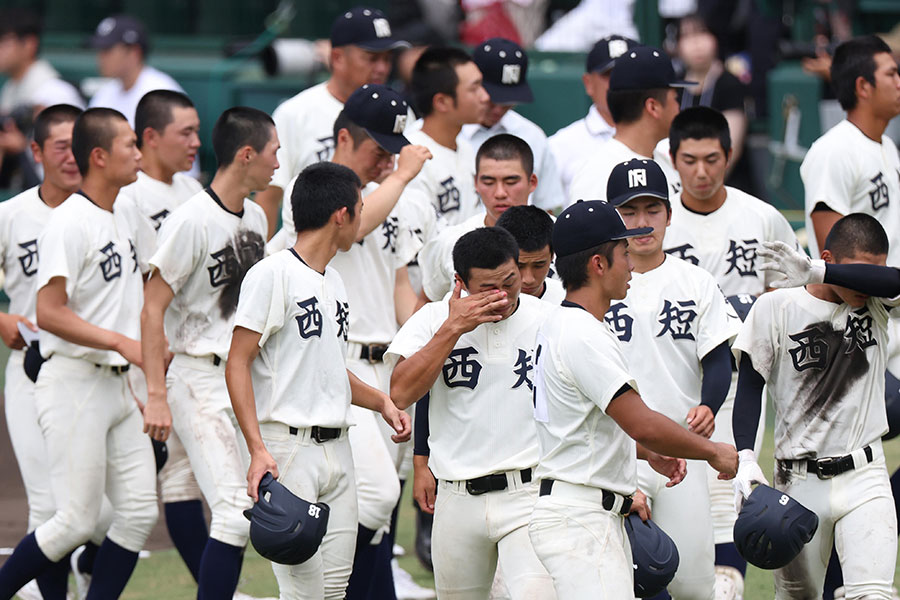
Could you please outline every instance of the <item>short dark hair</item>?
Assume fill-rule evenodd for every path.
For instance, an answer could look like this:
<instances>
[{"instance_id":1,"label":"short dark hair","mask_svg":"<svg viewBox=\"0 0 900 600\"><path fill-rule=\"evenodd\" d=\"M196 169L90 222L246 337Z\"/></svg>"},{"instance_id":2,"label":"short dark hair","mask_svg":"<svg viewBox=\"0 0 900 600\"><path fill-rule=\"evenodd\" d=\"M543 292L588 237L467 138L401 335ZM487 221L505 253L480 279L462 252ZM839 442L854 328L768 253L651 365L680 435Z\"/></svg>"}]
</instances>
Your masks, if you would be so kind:
<instances>
[{"instance_id":1,"label":"short dark hair","mask_svg":"<svg viewBox=\"0 0 900 600\"><path fill-rule=\"evenodd\" d=\"M264 112L250 107L239 106L225 110L218 118L213 128L212 135L212 145L219 169L225 167L232 163L238 150L245 146L249 146L260 153L271 139L275 126L274 122L270 116Z\"/></svg>"},{"instance_id":2,"label":"short dark hair","mask_svg":"<svg viewBox=\"0 0 900 600\"><path fill-rule=\"evenodd\" d=\"M607 104L614 122L620 124L632 123L638 121L644 113L644 107L647 99L652 98L661 103L665 103L669 88L656 88L641 90L607 90Z\"/></svg>"},{"instance_id":3,"label":"short dark hair","mask_svg":"<svg viewBox=\"0 0 900 600\"><path fill-rule=\"evenodd\" d=\"M479 148L476 155L476 172L480 171L481 159L486 158L497 160L519 160L527 176L532 176L534 167L534 159L533 152L528 143L514 135L504 133L493 136L484 142Z\"/></svg>"},{"instance_id":4,"label":"short dark hair","mask_svg":"<svg viewBox=\"0 0 900 600\"><path fill-rule=\"evenodd\" d=\"M116 135L115 121L127 121L126 117L118 111L110 108L91 108L81 113L76 120L73 128L72 151L82 177L87 174L90 163L90 155L93 149L98 147L110 152L112 143Z\"/></svg>"},{"instance_id":5,"label":"short dark hair","mask_svg":"<svg viewBox=\"0 0 900 600\"><path fill-rule=\"evenodd\" d=\"M330 162L319 162L306 167L297 178L291 191L290 201L296 232L300 232L319 229L326 225L334 212L346 207L351 217L355 216L355 208L359 197L361 182L355 172L345 166Z\"/></svg>"},{"instance_id":6,"label":"short dark hair","mask_svg":"<svg viewBox=\"0 0 900 600\"><path fill-rule=\"evenodd\" d=\"M176 107L183 108L194 108L194 104L187 95L180 92L169 90L155 90L149 92L142 97L137 105L135 117L135 126L138 148L142 147L143 139L143 133L147 127L161 133L173 120L172 108Z\"/></svg>"},{"instance_id":7,"label":"short dark hair","mask_svg":"<svg viewBox=\"0 0 900 600\"><path fill-rule=\"evenodd\" d=\"M432 47L423 52L415 64L412 73L410 86L414 103L420 114L427 116L433 112L433 97L439 93L448 95L456 100L456 90L459 80L455 70L457 66L463 65L474 61L470 55L463 50L452 47Z\"/></svg>"},{"instance_id":8,"label":"short dark hair","mask_svg":"<svg viewBox=\"0 0 900 600\"><path fill-rule=\"evenodd\" d=\"M670 152L673 158L676 154L683 139L718 139L726 156L731 149L732 143L728 123L723 114L717 110L707 107L698 106L682 110L675 118L672 123L669 134Z\"/></svg>"},{"instance_id":9,"label":"short dark hair","mask_svg":"<svg viewBox=\"0 0 900 600\"><path fill-rule=\"evenodd\" d=\"M13 34L20 39L30 36L35 36L40 38L42 31L42 22L40 16L32 10L22 7L14 7L3 8L0 12L0 36L9 34Z\"/></svg>"},{"instance_id":10,"label":"short dark hair","mask_svg":"<svg viewBox=\"0 0 900 600\"><path fill-rule=\"evenodd\" d=\"M875 79L874 75L876 67L873 55L881 53L891 53L890 47L880 38L875 35L866 35L851 39L839 45L835 50L830 71L832 85L841 106L846 111L854 109L858 102L856 94L856 82L859 77L863 77L870 84L875 85Z\"/></svg>"},{"instance_id":11,"label":"short dark hair","mask_svg":"<svg viewBox=\"0 0 900 600\"><path fill-rule=\"evenodd\" d=\"M35 119L33 127L33 139L42 150L46 140L50 134L50 128L60 123L75 122L83 111L79 108L68 104L57 104L44 109L39 113Z\"/></svg>"},{"instance_id":12,"label":"short dark hair","mask_svg":"<svg viewBox=\"0 0 900 600\"><path fill-rule=\"evenodd\" d=\"M612 265L614 261L614 252L616 247L621 241L615 240L606 242L588 249L565 256L557 256L555 263L556 272L567 291L575 291L585 286L588 280L587 267L591 258L596 255L600 255L606 258L608 265Z\"/></svg>"},{"instance_id":13,"label":"short dark hair","mask_svg":"<svg viewBox=\"0 0 900 600\"><path fill-rule=\"evenodd\" d=\"M882 225L875 217L862 213L852 213L843 217L836 222L826 237L824 248L830 251L835 260L846 258L851 258L861 252L877 255L887 254L889 249L889 239Z\"/></svg>"},{"instance_id":14,"label":"short dark hair","mask_svg":"<svg viewBox=\"0 0 900 600\"><path fill-rule=\"evenodd\" d=\"M361 143L370 137L363 128L350 120L343 109L339 114L334 123L333 130L333 134L335 146L337 145L338 134L341 129L347 129L353 141L354 150Z\"/></svg>"},{"instance_id":15,"label":"short dark hair","mask_svg":"<svg viewBox=\"0 0 900 600\"><path fill-rule=\"evenodd\" d=\"M504 211L496 223L496 227L502 228L510 232L518 245L520 251L531 252L536 252L549 247L552 255L552 235L554 222L547 212L535 206L527 205L525 206L513 206Z\"/></svg>"},{"instance_id":16,"label":"short dark hair","mask_svg":"<svg viewBox=\"0 0 900 600\"><path fill-rule=\"evenodd\" d=\"M509 260L518 261L519 250L514 238L507 230L496 227L481 227L465 234L454 245L452 253L454 270L467 286L473 268L490 269L497 268Z\"/></svg>"}]
</instances>

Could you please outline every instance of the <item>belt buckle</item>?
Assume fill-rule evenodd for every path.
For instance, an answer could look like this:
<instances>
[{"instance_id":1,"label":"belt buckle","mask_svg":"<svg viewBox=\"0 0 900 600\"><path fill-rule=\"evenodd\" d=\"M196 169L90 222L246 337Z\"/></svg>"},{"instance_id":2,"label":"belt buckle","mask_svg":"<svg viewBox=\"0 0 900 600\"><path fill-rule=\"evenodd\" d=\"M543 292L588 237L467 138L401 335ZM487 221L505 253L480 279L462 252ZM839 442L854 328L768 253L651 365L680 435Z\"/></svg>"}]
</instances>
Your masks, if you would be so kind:
<instances>
[{"instance_id":1,"label":"belt buckle","mask_svg":"<svg viewBox=\"0 0 900 600\"><path fill-rule=\"evenodd\" d=\"M484 494L489 490L479 488L475 488L473 480L467 480L465 487L468 494L473 495L480 495Z\"/></svg>"},{"instance_id":2,"label":"belt buckle","mask_svg":"<svg viewBox=\"0 0 900 600\"><path fill-rule=\"evenodd\" d=\"M374 358L374 351L375 347L380 346L380 344L370 344L372 343L366 345L367 351L367 360L369 364L377 364L379 361Z\"/></svg>"},{"instance_id":3,"label":"belt buckle","mask_svg":"<svg viewBox=\"0 0 900 600\"><path fill-rule=\"evenodd\" d=\"M817 477L821 480L825 480L833 478L836 475L833 473L829 474L823 473L823 468L829 467L837 463L839 459L832 457L823 457L815 460L817 472Z\"/></svg>"},{"instance_id":4,"label":"belt buckle","mask_svg":"<svg viewBox=\"0 0 900 600\"><path fill-rule=\"evenodd\" d=\"M321 434L321 428L317 426L311 427L311 436L317 443L322 443L327 440L322 439Z\"/></svg>"}]
</instances>

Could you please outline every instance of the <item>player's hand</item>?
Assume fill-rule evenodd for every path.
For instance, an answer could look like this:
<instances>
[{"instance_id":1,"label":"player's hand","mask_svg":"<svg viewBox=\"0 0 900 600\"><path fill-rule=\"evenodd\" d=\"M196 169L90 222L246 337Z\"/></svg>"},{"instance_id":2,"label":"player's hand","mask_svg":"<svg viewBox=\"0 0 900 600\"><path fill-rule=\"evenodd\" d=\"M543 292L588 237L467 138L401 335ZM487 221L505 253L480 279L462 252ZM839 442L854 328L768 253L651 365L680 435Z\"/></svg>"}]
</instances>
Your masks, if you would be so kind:
<instances>
[{"instance_id":1,"label":"player's hand","mask_svg":"<svg viewBox=\"0 0 900 600\"><path fill-rule=\"evenodd\" d=\"M144 423L143 431L148 434L151 438L164 443L168 438L171 431L172 423L172 419L170 409L167 402L165 393L159 394L148 395L148 400L143 409Z\"/></svg>"},{"instance_id":2,"label":"player's hand","mask_svg":"<svg viewBox=\"0 0 900 600\"><path fill-rule=\"evenodd\" d=\"M633 497L631 508L628 514L637 513L642 522L652 518L651 512L647 496L639 490L637 490Z\"/></svg>"},{"instance_id":3,"label":"player's hand","mask_svg":"<svg viewBox=\"0 0 900 600\"><path fill-rule=\"evenodd\" d=\"M653 452L648 452L647 462L653 470L660 474L669 478L666 487L673 487L682 481L686 474L686 460L679 458L674 458L666 456Z\"/></svg>"},{"instance_id":4,"label":"player's hand","mask_svg":"<svg viewBox=\"0 0 900 600\"><path fill-rule=\"evenodd\" d=\"M142 368L142 356L141 343L138 341L121 335L121 338L114 349L131 364Z\"/></svg>"},{"instance_id":5,"label":"player's hand","mask_svg":"<svg viewBox=\"0 0 900 600\"><path fill-rule=\"evenodd\" d=\"M15 314L0 313L0 337L5 345L10 348L15 350L19 350L25 348L25 342L18 329L18 323L22 322L31 330L37 332L38 328L23 316Z\"/></svg>"},{"instance_id":6,"label":"player's hand","mask_svg":"<svg viewBox=\"0 0 900 600\"><path fill-rule=\"evenodd\" d=\"M508 304L507 293L499 290L492 290L461 297L462 282L456 281L453 292L449 301L449 307L448 322L457 329L460 334L474 330L480 324L500 321L503 317L495 312Z\"/></svg>"},{"instance_id":7,"label":"player's hand","mask_svg":"<svg viewBox=\"0 0 900 600\"><path fill-rule=\"evenodd\" d=\"M706 438L709 439L714 431L715 427L715 418L710 408L704 405L700 405L692 408L688 412L686 420L690 431Z\"/></svg>"},{"instance_id":8,"label":"player's hand","mask_svg":"<svg viewBox=\"0 0 900 600\"><path fill-rule=\"evenodd\" d=\"M247 494L252 498L254 502L258 502L258 490L260 482L266 472L270 472L276 480L279 476L277 464L265 448L263 448L255 452L251 452L251 456L250 465L247 476L248 485Z\"/></svg>"},{"instance_id":9,"label":"player's hand","mask_svg":"<svg viewBox=\"0 0 900 600\"><path fill-rule=\"evenodd\" d=\"M783 288L798 287L810 284L818 284L823 283L825 275L825 262L820 259L814 260L784 242L778 241L770 242L764 241L761 248L757 249L757 256L763 261L758 265L758 270L773 271L782 274L780 278L770 283L771 288Z\"/></svg>"},{"instance_id":10,"label":"player's hand","mask_svg":"<svg viewBox=\"0 0 900 600\"><path fill-rule=\"evenodd\" d=\"M426 146L409 144L403 147L398 156L396 173L403 181L407 183L417 176L426 161L433 157L430 151Z\"/></svg>"},{"instance_id":11,"label":"player's hand","mask_svg":"<svg viewBox=\"0 0 900 600\"><path fill-rule=\"evenodd\" d=\"M434 508L436 493L436 479L427 464L427 457L421 456L415 456L414 462L413 497L418 504L422 511L428 514L434 514Z\"/></svg>"},{"instance_id":12,"label":"player's hand","mask_svg":"<svg viewBox=\"0 0 900 600\"><path fill-rule=\"evenodd\" d=\"M730 444L718 442L714 442L715 450L714 456L707 461L710 466L719 472L718 479L725 480L733 478L737 472L738 462L738 455L736 449Z\"/></svg>"},{"instance_id":13,"label":"player's hand","mask_svg":"<svg viewBox=\"0 0 900 600\"><path fill-rule=\"evenodd\" d=\"M406 412L397 408L389 397L385 395L383 406L381 412L382 418L397 432L390 437L396 443L400 443L408 441L411 436L411 418Z\"/></svg>"},{"instance_id":14,"label":"player's hand","mask_svg":"<svg viewBox=\"0 0 900 600\"><path fill-rule=\"evenodd\" d=\"M735 494L734 504L736 512L740 512L744 501L751 493L753 484L763 484L768 485L768 481L758 465L754 453L752 449L744 449L739 452L739 464L736 477L733 482L733 486Z\"/></svg>"}]
</instances>

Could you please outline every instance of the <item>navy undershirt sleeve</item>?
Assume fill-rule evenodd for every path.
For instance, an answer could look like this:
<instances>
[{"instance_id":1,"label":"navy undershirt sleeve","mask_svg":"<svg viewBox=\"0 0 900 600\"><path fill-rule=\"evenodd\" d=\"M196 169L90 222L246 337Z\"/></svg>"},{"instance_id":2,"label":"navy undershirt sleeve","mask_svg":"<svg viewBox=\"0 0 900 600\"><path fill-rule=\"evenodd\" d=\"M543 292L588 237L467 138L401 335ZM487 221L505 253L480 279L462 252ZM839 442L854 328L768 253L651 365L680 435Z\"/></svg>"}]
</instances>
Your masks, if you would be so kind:
<instances>
[{"instance_id":1,"label":"navy undershirt sleeve","mask_svg":"<svg viewBox=\"0 0 900 600\"><path fill-rule=\"evenodd\" d=\"M430 456L430 450L428 440L430 431L428 415L429 401L429 395L427 394L417 402L415 414L414 431L414 456Z\"/></svg>"},{"instance_id":2,"label":"navy undershirt sleeve","mask_svg":"<svg viewBox=\"0 0 900 600\"><path fill-rule=\"evenodd\" d=\"M761 404L763 400L764 378L754 369L751 359L745 354L741 354L739 366L738 383L733 414L733 428L736 450L752 449L755 443L761 412Z\"/></svg>"},{"instance_id":3,"label":"navy undershirt sleeve","mask_svg":"<svg viewBox=\"0 0 900 600\"><path fill-rule=\"evenodd\" d=\"M882 298L893 298L900 295L900 272L897 268L858 263L852 264L840 264L826 263L824 283L848 288L873 297Z\"/></svg>"},{"instance_id":4,"label":"navy undershirt sleeve","mask_svg":"<svg viewBox=\"0 0 900 600\"><path fill-rule=\"evenodd\" d=\"M700 404L709 407L715 416L727 397L731 381L731 352L727 341L722 343L706 354L701 361L702 370L701 397Z\"/></svg>"}]
</instances>

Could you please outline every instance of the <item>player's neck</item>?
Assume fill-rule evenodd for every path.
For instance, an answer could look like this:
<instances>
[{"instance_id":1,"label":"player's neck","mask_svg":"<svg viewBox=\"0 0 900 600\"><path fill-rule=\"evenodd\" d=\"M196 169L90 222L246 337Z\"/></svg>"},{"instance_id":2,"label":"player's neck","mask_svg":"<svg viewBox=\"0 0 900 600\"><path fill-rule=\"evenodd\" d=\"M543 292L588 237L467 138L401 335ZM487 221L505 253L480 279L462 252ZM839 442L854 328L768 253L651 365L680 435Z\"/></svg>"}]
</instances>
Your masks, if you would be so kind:
<instances>
[{"instance_id":1,"label":"player's neck","mask_svg":"<svg viewBox=\"0 0 900 600\"><path fill-rule=\"evenodd\" d=\"M867 137L879 143L881 143L884 132L888 124L889 120L878 117L869 110L861 106L857 106L856 108L848 112L847 120L855 126Z\"/></svg>"},{"instance_id":2,"label":"player's neck","mask_svg":"<svg viewBox=\"0 0 900 600\"><path fill-rule=\"evenodd\" d=\"M718 210L724 203L727 197L727 191L724 183L712 196L706 199L700 199L695 197L684 187L682 187L681 196L682 205L689 210L697 213L708 214Z\"/></svg>"},{"instance_id":3,"label":"player's neck","mask_svg":"<svg viewBox=\"0 0 900 600\"><path fill-rule=\"evenodd\" d=\"M440 114L432 114L423 119L422 131L441 145L455 151L457 150L456 139L462 129L457 123L444 119Z\"/></svg>"},{"instance_id":4,"label":"player's neck","mask_svg":"<svg viewBox=\"0 0 900 600\"><path fill-rule=\"evenodd\" d=\"M622 143L634 152L643 157L652 157L654 150L661 139L653 130L654 128L647 123L642 119L632 123L617 125L616 132L613 137Z\"/></svg>"},{"instance_id":5,"label":"player's neck","mask_svg":"<svg viewBox=\"0 0 900 600\"><path fill-rule=\"evenodd\" d=\"M46 179L39 187L39 195L44 204L51 208L55 208L62 204L73 192L73 190L65 189L58 186Z\"/></svg>"},{"instance_id":6,"label":"player's neck","mask_svg":"<svg viewBox=\"0 0 900 600\"><path fill-rule=\"evenodd\" d=\"M834 291L831 286L824 284L810 284L806 286L806 290L809 294L818 299L837 304L841 304L843 301Z\"/></svg>"},{"instance_id":7,"label":"player's neck","mask_svg":"<svg viewBox=\"0 0 900 600\"><path fill-rule=\"evenodd\" d=\"M171 185L173 181L173 177L175 173L163 165L158 156L152 151L145 151L142 156L141 163L142 171L150 177L158 181Z\"/></svg>"},{"instance_id":8,"label":"player's neck","mask_svg":"<svg viewBox=\"0 0 900 600\"><path fill-rule=\"evenodd\" d=\"M224 206L230 211L238 213L243 209L244 199L248 197L253 190L244 182L244 174L234 163L228 167L217 171L210 185L210 187L219 198Z\"/></svg>"},{"instance_id":9,"label":"player's neck","mask_svg":"<svg viewBox=\"0 0 900 600\"><path fill-rule=\"evenodd\" d=\"M642 274L650 271L662 265L665 260L666 256L661 247L658 251L647 255L639 255L632 252L629 254L633 267L634 272L640 273Z\"/></svg>"},{"instance_id":10,"label":"player's neck","mask_svg":"<svg viewBox=\"0 0 900 600\"><path fill-rule=\"evenodd\" d=\"M28 71L36 61L36 56L30 60L26 61L21 65L16 68L9 74L10 78L14 81L20 81L24 78Z\"/></svg>"},{"instance_id":11,"label":"player's neck","mask_svg":"<svg viewBox=\"0 0 900 600\"><path fill-rule=\"evenodd\" d=\"M589 282L588 285L573 291L567 291L565 300L577 304L583 308L597 319L602 321L610 305L610 299L605 295L597 282Z\"/></svg>"},{"instance_id":12,"label":"player's neck","mask_svg":"<svg viewBox=\"0 0 900 600\"><path fill-rule=\"evenodd\" d=\"M343 104L349 97L355 89L333 76L326 82L326 90L336 99Z\"/></svg>"},{"instance_id":13,"label":"player's neck","mask_svg":"<svg viewBox=\"0 0 900 600\"><path fill-rule=\"evenodd\" d=\"M609 126L614 128L615 126L611 113L607 105L594 104L597 111L602 118Z\"/></svg>"},{"instance_id":14,"label":"player's neck","mask_svg":"<svg viewBox=\"0 0 900 600\"><path fill-rule=\"evenodd\" d=\"M80 188L94 204L103 209L112 212L114 203L121 188L117 185L110 183L97 174L89 172L84 177Z\"/></svg>"},{"instance_id":15,"label":"player's neck","mask_svg":"<svg viewBox=\"0 0 900 600\"><path fill-rule=\"evenodd\" d=\"M144 67L143 63L139 63L134 67L128 70L120 79L124 90L130 90L134 86Z\"/></svg>"},{"instance_id":16,"label":"player's neck","mask_svg":"<svg viewBox=\"0 0 900 600\"><path fill-rule=\"evenodd\" d=\"M338 249L332 227L327 226L314 230L301 232L297 237L293 249L309 267L320 273L324 273L326 267L336 254Z\"/></svg>"}]
</instances>

